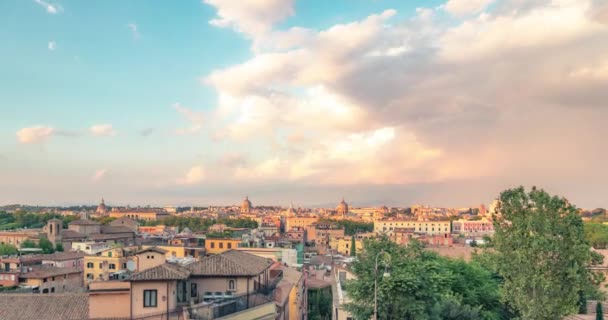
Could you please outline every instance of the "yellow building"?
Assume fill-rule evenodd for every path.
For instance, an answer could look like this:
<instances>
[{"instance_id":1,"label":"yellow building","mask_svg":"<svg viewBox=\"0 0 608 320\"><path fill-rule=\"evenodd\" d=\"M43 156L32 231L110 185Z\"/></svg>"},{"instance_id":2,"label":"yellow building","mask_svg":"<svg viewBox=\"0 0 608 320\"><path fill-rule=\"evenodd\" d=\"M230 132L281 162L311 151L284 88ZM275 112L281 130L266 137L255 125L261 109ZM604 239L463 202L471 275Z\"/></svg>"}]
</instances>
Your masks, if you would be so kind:
<instances>
[{"instance_id":1,"label":"yellow building","mask_svg":"<svg viewBox=\"0 0 608 320\"><path fill-rule=\"evenodd\" d=\"M316 217L294 216L296 217L288 217L286 218L285 227L285 231L289 231L296 227L306 228L318 222L318 218Z\"/></svg>"},{"instance_id":2,"label":"yellow building","mask_svg":"<svg viewBox=\"0 0 608 320\"><path fill-rule=\"evenodd\" d=\"M386 234L391 234L395 228L414 228L414 232L433 235L451 233L451 223L449 220L435 221L404 220L388 219L386 220L378 220L374 221L374 232Z\"/></svg>"},{"instance_id":3,"label":"yellow building","mask_svg":"<svg viewBox=\"0 0 608 320\"><path fill-rule=\"evenodd\" d=\"M201 257L205 255L205 249L198 247L175 246L167 245L158 245L152 246L144 245L143 248L149 248L154 247L159 248L165 251L166 258L182 258L189 257L197 258Z\"/></svg>"},{"instance_id":4,"label":"yellow building","mask_svg":"<svg viewBox=\"0 0 608 320\"><path fill-rule=\"evenodd\" d=\"M110 280L111 275L121 271L125 273L127 269L128 255L129 251L132 251L124 248L112 248L101 252L100 252L95 255L84 257L84 270L83 274L85 282L86 283L96 280Z\"/></svg>"},{"instance_id":5,"label":"yellow building","mask_svg":"<svg viewBox=\"0 0 608 320\"><path fill-rule=\"evenodd\" d=\"M120 218L126 217L133 220L137 220L154 221L172 216L166 212L161 211L145 210L140 211L113 211L109 213L109 217Z\"/></svg>"},{"instance_id":6,"label":"yellow building","mask_svg":"<svg viewBox=\"0 0 608 320\"><path fill-rule=\"evenodd\" d=\"M330 240L330 247L335 250L339 253L346 256L350 255L352 248L352 236L347 236L343 237L337 238ZM361 252L363 249L363 239L355 239L356 252Z\"/></svg>"},{"instance_id":7,"label":"yellow building","mask_svg":"<svg viewBox=\"0 0 608 320\"><path fill-rule=\"evenodd\" d=\"M205 249L207 254L216 254L225 252L225 251L238 248L241 242L241 239L205 239Z\"/></svg>"}]
</instances>

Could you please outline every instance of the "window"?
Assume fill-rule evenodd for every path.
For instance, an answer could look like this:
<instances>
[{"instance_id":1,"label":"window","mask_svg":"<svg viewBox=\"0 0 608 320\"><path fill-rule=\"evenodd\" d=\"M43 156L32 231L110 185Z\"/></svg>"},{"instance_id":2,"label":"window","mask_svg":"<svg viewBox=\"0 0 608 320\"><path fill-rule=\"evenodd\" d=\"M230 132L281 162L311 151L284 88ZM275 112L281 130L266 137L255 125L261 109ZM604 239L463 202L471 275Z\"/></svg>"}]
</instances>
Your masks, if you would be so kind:
<instances>
[{"instance_id":1,"label":"window","mask_svg":"<svg viewBox=\"0 0 608 320\"><path fill-rule=\"evenodd\" d=\"M48 278L44 278L43 281L43 282L47 282Z\"/></svg>"},{"instance_id":2,"label":"window","mask_svg":"<svg viewBox=\"0 0 608 320\"><path fill-rule=\"evenodd\" d=\"M178 303L182 303L187 302L187 285L186 281L178 281L177 284L177 301Z\"/></svg>"},{"instance_id":3,"label":"window","mask_svg":"<svg viewBox=\"0 0 608 320\"><path fill-rule=\"evenodd\" d=\"M52 287L50 292L53 293L55 292L55 288L53 287Z\"/></svg>"},{"instance_id":4,"label":"window","mask_svg":"<svg viewBox=\"0 0 608 320\"><path fill-rule=\"evenodd\" d=\"M197 297L197 283L191 283L191 297Z\"/></svg>"},{"instance_id":5,"label":"window","mask_svg":"<svg viewBox=\"0 0 608 320\"><path fill-rule=\"evenodd\" d=\"M215 243L213 242L210 243L210 248L213 248L211 249L215 248Z\"/></svg>"},{"instance_id":6,"label":"window","mask_svg":"<svg viewBox=\"0 0 608 320\"><path fill-rule=\"evenodd\" d=\"M122 269L126 269L127 267L127 263L123 263L122 265Z\"/></svg>"},{"instance_id":7,"label":"window","mask_svg":"<svg viewBox=\"0 0 608 320\"><path fill-rule=\"evenodd\" d=\"M112 263L110 263L110 270L116 270L116 264Z\"/></svg>"},{"instance_id":8,"label":"window","mask_svg":"<svg viewBox=\"0 0 608 320\"><path fill-rule=\"evenodd\" d=\"M231 279L230 281L229 279L228 286L228 290L230 291L234 291L236 290L235 285L236 284L235 280Z\"/></svg>"},{"instance_id":9,"label":"window","mask_svg":"<svg viewBox=\"0 0 608 320\"><path fill-rule=\"evenodd\" d=\"M144 307L157 307L157 290L144 290Z\"/></svg>"},{"instance_id":10,"label":"window","mask_svg":"<svg viewBox=\"0 0 608 320\"><path fill-rule=\"evenodd\" d=\"M53 275L52 280L53 281L55 281L55 277Z\"/></svg>"},{"instance_id":11,"label":"window","mask_svg":"<svg viewBox=\"0 0 608 320\"><path fill-rule=\"evenodd\" d=\"M87 273L86 277L88 278L86 279L93 280L94 278L93 274L89 273Z\"/></svg>"},{"instance_id":12,"label":"window","mask_svg":"<svg viewBox=\"0 0 608 320\"><path fill-rule=\"evenodd\" d=\"M101 263L99 263L99 268L102 269L103 268L103 264Z\"/></svg>"},{"instance_id":13,"label":"window","mask_svg":"<svg viewBox=\"0 0 608 320\"><path fill-rule=\"evenodd\" d=\"M110 250L108 253L108 257L112 257L112 253Z\"/></svg>"},{"instance_id":14,"label":"window","mask_svg":"<svg viewBox=\"0 0 608 320\"><path fill-rule=\"evenodd\" d=\"M219 243L219 248L222 249L223 249L224 245L223 247L224 243L222 242Z\"/></svg>"},{"instance_id":15,"label":"window","mask_svg":"<svg viewBox=\"0 0 608 320\"><path fill-rule=\"evenodd\" d=\"M232 248L232 243L227 243L227 248L230 249Z\"/></svg>"}]
</instances>

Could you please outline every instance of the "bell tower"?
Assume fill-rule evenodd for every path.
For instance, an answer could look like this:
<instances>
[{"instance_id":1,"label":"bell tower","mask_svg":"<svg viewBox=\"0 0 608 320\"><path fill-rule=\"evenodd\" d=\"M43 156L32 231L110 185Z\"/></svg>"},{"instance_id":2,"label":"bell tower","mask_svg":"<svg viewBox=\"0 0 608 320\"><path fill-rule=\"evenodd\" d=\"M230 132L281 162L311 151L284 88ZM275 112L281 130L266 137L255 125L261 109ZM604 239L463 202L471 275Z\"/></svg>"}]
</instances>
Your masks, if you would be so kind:
<instances>
[{"instance_id":1,"label":"bell tower","mask_svg":"<svg viewBox=\"0 0 608 320\"><path fill-rule=\"evenodd\" d=\"M54 246L58 243L61 243L62 239L61 232L62 234L62 227L63 223L60 219L53 218L47 222L46 229L45 227L48 240L52 242Z\"/></svg>"}]
</instances>

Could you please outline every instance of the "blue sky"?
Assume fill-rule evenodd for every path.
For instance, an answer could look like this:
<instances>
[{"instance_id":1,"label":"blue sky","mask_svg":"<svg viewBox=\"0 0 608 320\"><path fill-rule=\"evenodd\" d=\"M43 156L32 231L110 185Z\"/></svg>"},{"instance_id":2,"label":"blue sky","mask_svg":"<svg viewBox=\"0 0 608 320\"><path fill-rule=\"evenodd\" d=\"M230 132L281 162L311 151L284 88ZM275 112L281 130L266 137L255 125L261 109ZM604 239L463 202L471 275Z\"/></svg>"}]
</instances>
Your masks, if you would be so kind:
<instances>
[{"instance_id":1,"label":"blue sky","mask_svg":"<svg viewBox=\"0 0 608 320\"><path fill-rule=\"evenodd\" d=\"M491 200L501 190L514 184L537 184L579 200L587 206L602 205L595 192L604 187L601 175L590 175L601 152L596 142L578 144L571 138L606 114L605 107L596 106L603 94L594 90L604 83L606 47L598 45L573 61L554 50L576 54L576 46L606 34L605 8L591 1L540 2L527 6L512 0L391 1L387 0L247 0L240 3L219 0L158 2L144 1L7 1L0 2L0 165L0 203L93 203L102 195L118 203L187 204L234 203L246 193L268 203L326 204L343 195L363 204L431 202L441 205L473 205ZM543 161L545 152L535 151L535 145L519 145L508 134L509 128L536 135L545 148L557 144L555 131L540 124L545 110L556 123L571 122L560 143L586 156L582 159L565 158L558 166L539 169L536 163L506 156L538 152L537 161ZM495 97L509 97L507 86L522 79L511 70L545 60L543 67L583 77L557 90L539 66L522 96L506 105L498 105ZM519 33L518 27L536 20L566 34L561 38L543 34L542 29ZM476 192L432 192L460 184L470 185ZM563 15L570 26L545 17ZM591 141L601 134L593 130L585 133ZM576 108L561 108L565 100ZM564 94L546 95L547 90ZM510 66L499 65L510 58ZM458 142L444 140L453 136Z\"/></svg>"}]
</instances>

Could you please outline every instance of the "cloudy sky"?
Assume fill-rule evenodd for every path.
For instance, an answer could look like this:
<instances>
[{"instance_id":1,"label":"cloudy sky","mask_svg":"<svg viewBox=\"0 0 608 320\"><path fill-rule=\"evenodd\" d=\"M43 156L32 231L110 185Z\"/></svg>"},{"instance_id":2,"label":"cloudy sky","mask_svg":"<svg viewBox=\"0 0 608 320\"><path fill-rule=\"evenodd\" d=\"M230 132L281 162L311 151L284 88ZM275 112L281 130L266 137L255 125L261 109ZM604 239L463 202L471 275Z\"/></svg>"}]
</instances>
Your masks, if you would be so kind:
<instances>
[{"instance_id":1,"label":"cloudy sky","mask_svg":"<svg viewBox=\"0 0 608 320\"><path fill-rule=\"evenodd\" d=\"M197 205L237 203L247 194L255 204L334 205L343 197L353 205L408 205L420 203L442 206L470 206L489 202L503 189L519 185L538 185L583 207L608 206L608 2L601 0L448 0L435 1L369 0L216 0L155 2L127 1L7 0L0 5L0 203L59 204L94 203L103 195L110 204Z\"/></svg>"}]
</instances>

